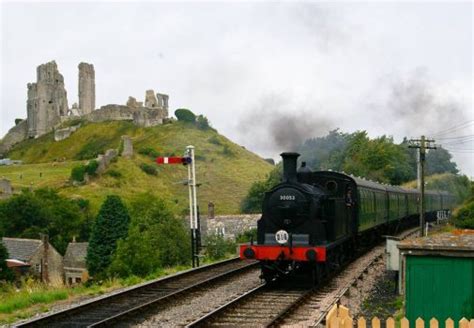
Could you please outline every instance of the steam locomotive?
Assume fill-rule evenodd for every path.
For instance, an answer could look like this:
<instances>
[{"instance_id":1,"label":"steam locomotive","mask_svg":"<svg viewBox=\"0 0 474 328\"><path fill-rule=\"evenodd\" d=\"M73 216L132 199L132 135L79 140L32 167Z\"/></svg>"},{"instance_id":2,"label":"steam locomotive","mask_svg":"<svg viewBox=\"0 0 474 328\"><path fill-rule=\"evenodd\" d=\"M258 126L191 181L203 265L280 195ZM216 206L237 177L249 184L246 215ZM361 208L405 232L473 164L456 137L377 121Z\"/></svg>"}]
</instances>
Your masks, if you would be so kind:
<instances>
[{"instance_id":1,"label":"steam locomotive","mask_svg":"<svg viewBox=\"0 0 474 328\"><path fill-rule=\"evenodd\" d=\"M261 217L258 223L256 244L242 245L240 251L240 259L256 259L260 261L262 269L261 277L267 281L296 272L302 272L316 282L355 255L356 250L365 245L373 244L383 236L392 233L406 225L417 220L419 191L394 186L390 186L332 171L323 171L313 172L303 165L297 172L297 163L298 153L282 153L283 163L283 181L265 194ZM425 191L427 221L433 219L438 211L450 211L454 202L454 197L447 192Z\"/></svg>"}]
</instances>

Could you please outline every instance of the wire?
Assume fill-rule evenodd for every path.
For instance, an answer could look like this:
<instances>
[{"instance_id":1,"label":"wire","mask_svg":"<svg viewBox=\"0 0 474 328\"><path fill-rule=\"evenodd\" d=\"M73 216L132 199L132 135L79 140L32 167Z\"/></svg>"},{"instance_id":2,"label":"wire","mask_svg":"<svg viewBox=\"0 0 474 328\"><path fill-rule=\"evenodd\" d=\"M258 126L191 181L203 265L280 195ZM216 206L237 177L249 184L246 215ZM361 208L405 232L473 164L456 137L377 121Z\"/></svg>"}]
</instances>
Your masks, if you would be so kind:
<instances>
[{"instance_id":1,"label":"wire","mask_svg":"<svg viewBox=\"0 0 474 328\"><path fill-rule=\"evenodd\" d=\"M452 132L457 130L466 128L468 126L473 124L474 122L474 120L470 120L470 121L465 122L454 126L450 128L443 130L437 132L432 135L434 137L441 136Z\"/></svg>"},{"instance_id":2,"label":"wire","mask_svg":"<svg viewBox=\"0 0 474 328\"><path fill-rule=\"evenodd\" d=\"M445 137L437 138L437 140L453 139L461 139L470 137L474 137L474 134L470 135L461 136L453 137Z\"/></svg>"}]
</instances>

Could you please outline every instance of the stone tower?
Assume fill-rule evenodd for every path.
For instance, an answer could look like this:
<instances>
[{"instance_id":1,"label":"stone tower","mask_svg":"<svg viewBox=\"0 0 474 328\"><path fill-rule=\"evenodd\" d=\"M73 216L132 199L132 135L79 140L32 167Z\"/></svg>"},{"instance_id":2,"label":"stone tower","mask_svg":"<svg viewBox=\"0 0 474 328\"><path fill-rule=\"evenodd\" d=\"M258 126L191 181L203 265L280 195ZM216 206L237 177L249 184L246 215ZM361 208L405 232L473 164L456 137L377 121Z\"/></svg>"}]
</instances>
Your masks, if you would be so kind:
<instances>
[{"instance_id":1,"label":"stone tower","mask_svg":"<svg viewBox=\"0 0 474 328\"><path fill-rule=\"evenodd\" d=\"M149 108L153 108L158 107L158 102L154 92L154 90L146 90L145 99L145 107Z\"/></svg>"},{"instance_id":2,"label":"stone tower","mask_svg":"<svg viewBox=\"0 0 474 328\"><path fill-rule=\"evenodd\" d=\"M91 112L95 109L95 72L93 64L90 64L81 62L78 67L79 69L79 78L78 82L79 96L79 114L83 115L87 114Z\"/></svg>"},{"instance_id":3,"label":"stone tower","mask_svg":"<svg viewBox=\"0 0 474 328\"><path fill-rule=\"evenodd\" d=\"M28 84L27 112L28 118L28 137L38 137L52 130L54 126L60 122L60 117L66 115L68 111L67 93L65 89L63 76L59 73L56 62L52 61L37 67L37 82Z\"/></svg>"}]
</instances>

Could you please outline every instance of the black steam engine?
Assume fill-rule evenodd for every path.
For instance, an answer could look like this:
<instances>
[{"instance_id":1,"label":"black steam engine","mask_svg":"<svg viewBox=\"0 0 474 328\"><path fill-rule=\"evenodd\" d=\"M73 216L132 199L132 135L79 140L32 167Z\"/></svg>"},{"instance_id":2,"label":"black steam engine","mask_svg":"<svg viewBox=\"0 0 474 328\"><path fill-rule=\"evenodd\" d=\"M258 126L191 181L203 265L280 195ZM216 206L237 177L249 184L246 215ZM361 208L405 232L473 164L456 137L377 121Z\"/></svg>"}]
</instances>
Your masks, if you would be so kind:
<instances>
[{"instance_id":1,"label":"black steam engine","mask_svg":"<svg viewBox=\"0 0 474 328\"><path fill-rule=\"evenodd\" d=\"M312 276L315 282L354 255L356 250L363 244L370 244L380 239L382 235L390 233L413 220L418 214L418 191L385 185L339 173L330 171L311 172L308 168L302 167L296 172L298 153L283 153L283 181L265 194L262 210L262 216L258 223L257 244L242 245L240 251L241 259L258 259L262 266L262 277L267 280L297 272ZM438 211L449 211L453 204L454 198L446 192L428 191L426 195L426 216L431 217Z\"/></svg>"}]
</instances>

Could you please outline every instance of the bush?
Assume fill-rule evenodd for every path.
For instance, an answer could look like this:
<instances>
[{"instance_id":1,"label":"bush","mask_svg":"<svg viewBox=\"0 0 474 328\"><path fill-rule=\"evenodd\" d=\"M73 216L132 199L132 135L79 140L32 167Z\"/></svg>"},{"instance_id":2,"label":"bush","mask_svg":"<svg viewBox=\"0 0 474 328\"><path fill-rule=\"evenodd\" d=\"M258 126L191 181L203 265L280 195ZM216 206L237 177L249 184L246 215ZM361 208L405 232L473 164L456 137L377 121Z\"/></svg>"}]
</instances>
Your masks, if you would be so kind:
<instances>
[{"instance_id":1,"label":"bush","mask_svg":"<svg viewBox=\"0 0 474 328\"><path fill-rule=\"evenodd\" d=\"M80 150L74 157L75 159L80 160L91 159L95 158L100 154L105 152L106 150L110 145L110 140L108 140L94 136L93 135L93 139L88 141L82 146Z\"/></svg>"},{"instance_id":2,"label":"bush","mask_svg":"<svg viewBox=\"0 0 474 328\"><path fill-rule=\"evenodd\" d=\"M109 169L106 174L112 177L117 178L121 178L122 176L121 172L117 170L111 169Z\"/></svg>"},{"instance_id":3,"label":"bush","mask_svg":"<svg viewBox=\"0 0 474 328\"><path fill-rule=\"evenodd\" d=\"M171 209L171 205L163 200L151 194L140 194L131 203L131 212L132 219L128 235L126 239L119 242L112 264L109 270L111 274L118 275L123 277L133 275L144 277L157 271L164 267L184 264L188 264L190 260L190 251L189 234L181 219L175 217Z\"/></svg>"},{"instance_id":4,"label":"bush","mask_svg":"<svg viewBox=\"0 0 474 328\"><path fill-rule=\"evenodd\" d=\"M196 122L196 115L191 111L189 109L181 108L182 109L177 109L175 112L175 116L177 117L178 121L189 122L193 123Z\"/></svg>"},{"instance_id":5,"label":"bush","mask_svg":"<svg viewBox=\"0 0 474 328\"><path fill-rule=\"evenodd\" d=\"M145 147L138 150L138 152L139 154L147 156L153 159L160 156L160 153L156 150L153 148L149 147Z\"/></svg>"},{"instance_id":6,"label":"bush","mask_svg":"<svg viewBox=\"0 0 474 328\"><path fill-rule=\"evenodd\" d=\"M143 163L139 165L142 171L149 175L157 176L158 175L158 171L156 167L154 165L146 164L148 163Z\"/></svg>"},{"instance_id":7,"label":"bush","mask_svg":"<svg viewBox=\"0 0 474 328\"><path fill-rule=\"evenodd\" d=\"M96 174L97 169L99 165L99 163L95 160L91 160L87 165L85 168L86 173L90 176L95 176Z\"/></svg>"},{"instance_id":8,"label":"bush","mask_svg":"<svg viewBox=\"0 0 474 328\"><path fill-rule=\"evenodd\" d=\"M474 201L471 201L466 204L461 208L459 210L455 216L454 218L454 222L456 226L457 227L467 229L474 229Z\"/></svg>"},{"instance_id":9,"label":"bush","mask_svg":"<svg viewBox=\"0 0 474 328\"><path fill-rule=\"evenodd\" d=\"M206 130L211 128L209 121L206 116L200 115L199 115L196 120L196 125L198 129L202 130Z\"/></svg>"},{"instance_id":10,"label":"bush","mask_svg":"<svg viewBox=\"0 0 474 328\"><path fill-rule=\"evenodd\" d=\"M247 243L253 240L254 241L256 242L257 240L257 229L253 228L253 229L248 230L236 236L236 243Z\"/></svg>"},{"instance_id":11,"label":"bush","mask_svg":"<svg viewBox=\"0 0 474 328\"><path fill-rule=\"evenodd\" d=\"M208 139L209 144L210 143L216 145L222 145L222 143L218 137L217 135L214 135L212 136Z\"/></svg>"},{"instance_id":12,"label":"bush","mask_svg":"<svg viewBox=\"0 0 474 328\"><path fill-rule=\"evenodd\" d=\"M214 234L207 237L206 242L207 243L206 252L207 256L212 260L217 260L225 258L229 254L235 254L236 250L236 245L233 241L226 239L220 235Z\"/></svg>"},{"instance_id":13,"label":"bush","mask_svg":"<svg viewBox=\"0 0 474 328\"><path fill-rule=\"evenodd\" d=\"M228 145L224 145L224 147L222 153L223 155L227 157L231 157L235 156L234 150L233 152Z\"/></svg>"},{"instance_id":14,"label":"bush","mask_svg":"<svg viewBox=\"0 0 474 328\"><path fill-rule=\"evenodd\" d=\"M81 164L72 168L71 173L71 180L79 182L83 182L84 180L85 175L86 171L86 166Z\"/></svg>"}]
</instances>

